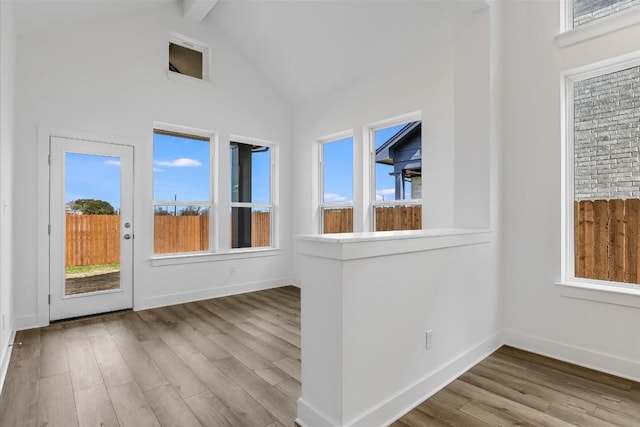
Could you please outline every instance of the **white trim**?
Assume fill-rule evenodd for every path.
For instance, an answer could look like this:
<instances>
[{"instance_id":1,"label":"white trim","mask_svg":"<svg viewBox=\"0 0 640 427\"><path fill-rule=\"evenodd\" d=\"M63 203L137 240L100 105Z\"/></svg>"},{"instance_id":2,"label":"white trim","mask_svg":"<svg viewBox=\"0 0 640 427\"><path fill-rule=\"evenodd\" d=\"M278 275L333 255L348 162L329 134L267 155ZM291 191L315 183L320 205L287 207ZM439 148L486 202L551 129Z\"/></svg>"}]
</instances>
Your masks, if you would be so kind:
<instances>
[{"instance_id":1,"label":"white trim","mask_svg":"<svg viewBox=\"0 0 640 427\"><path fill-rule=\"evenodd\" d=\"M50 205L50 177L49 156L50 152L49 145L51 137L83 140L128 146L132 147L135 154L136 141L127 138L97 134L89 132L43 127L37 127L37 207L36 211L37 219L37 262L36 295L37 311L34 319L30 316L16 319L16 330L20 330L22 325L32 327L49 325L49 306L48 302L49 288L49 253L50 249L48 232ZM133 224L137 223L138 219L134 209L133 214ZM133 300L135 306L135 295L136 289L134 285L133 292ZM135 163L134 165L134 179L135 183Z\"/></svg>"},{"instance_id":2,"label":"white trim","mask_svg":"<svg viewBox=\"0 0 640 427\"><path fill-rule=\"evenodd\" d=\"M245 259L262 257L275 256L281 255L282 250L274 248L241 248L225 253L205 253L173 254L166 254L155 257L150 260L153 267L172 265L177 265L195 263L233 260L238 259Z\"/></svg>"},{"instance_id":3,"label":"white trim","mask_svg":"<svg viewBox=\"0 0 640 427\"><path fill-rule=\"evenodd\" d=\"M635 381L640 381L640 361L623 358L614 355L603 353L580 347L521 333L516 331L504 331L504 344L524 350L588 368Z\"/></svg>"},{"instance_id":4,"label":"white trim","mask_svg":"<svg viewBox=\"0 0 640 427\"><path fill-rule=\"evenodd\" d=\"M135 311L184 303L245 293L287 286L291 284L288 279L274 279L271 280L237 284L215 288L184 292L144 298L134 307Z\"/></svg>"},{"instance_id":5,"label":"white trim","mask_svg":"<svg viewBox=\"0 0 640 427\"><path fill-rule=\"evenodd\" d=\"M9 335L9 339L8 343L9 345L5 348L0 361L0 395L1 395L8 371L9 365L11 358L13 347L15 340L16 331L12 330Z\"/></svg>"},{"instance_id":6,"label":"white trim","mask_svg":"<svg viewBox=\"0 0 640 427\"><path fill-rule=\"evenodd\" d=\"M280 229L279 198L279 144L275 142L262 139L231 134L229 140L229 148L233 142L251 145L257 145L269 148L270 154L270 203L256 203L232 202L230 199L228 208L237 207L243 207L263 209L270 208L271 212L270 225L271 239L270 246L264 248L280 249L280 241L278 232ZM230 253L238 250L245 251L254 249L256 248L230 248ZM233 171L229 167L229 175Z\"/></svg>"},{"instance_id":7,"label":"white trim","mask_svg":"<svg viewBox=\"0 0 640 427\"><path fill-rule=\"evenodd\" d=\"M345 422L336 422L301 398L298 401L298 416L295 422L304 427L332 427L336 426L351 427L365 427L383 425L389 425L440 390L502 346L503 340L501 333L497 333L462 352L447 363L385 399L352 419Z\"/></svg>"},{"instance_id":8,"label":"white trim","mask_svg":"<svg viewBox=\"0 0 640 427\"><path fill-rule=\"evenodd\" d=\"M188 137L189 135L207 139L209 146L209 201L158 200L152 199L152 231L155 226L155 210L157 206L162 206L185 207L189 206L204 207L209 209L209 250L201 252L185 252L180 254L187 256L196 253L215 254L218 250L218 241L213 237L218 235L218 224L217 217L219 213L219 208L214 202L214 196L218 194L218 189L216 186L218 182L217 175L218 133L214 131L201 129L155 121L154 120L152 134L155 141L156 130L172 133L182 134L177 137ZM162 258L167 254L155 254L155 241L152 237L150 252L152 255L151 259ZM152 158L151 190L153 194L155 187L154 177L155 158Z\"/></svg>"},{"instance_id":9,"label":"white trim","mask_svg":"<svg viewBox=\"0 0 640 427\"><path fill-rule=\"evenodd\" d=\"M592 22L573 28L572 13L571 14L571 22L565 22L565 31L560 33L555 36L555 42L558 47L562 48L570 46L625 29L631 27L636 26L640 24L640 7L635 6L621 12L615 13L606 17L598 19ZM569 0L568 3L573 3Z\"/></svg>"},{"instance_id":10,"label":"white trim","mask_svg":"<svg viewBox=\"0 0 640 427\"><path fill-rule=\"evenodd\" d=\"M318 196L317 205L312 208L318 211L319 229L319 233L324 233L324 209L335 209L354 208L355 180L355 163L356 159L355 152L354 135L352 130L347 130L317 139L318 147ZM352 150L351 181L351 192L352 198L351 202L340 202L328 203L324 201L324 151L325 145L346 140L351 139ZM353 225L353 217L352 222Z\"/></svg>"},{"instance_id":11,"label":"white trim","mask_svg":"<svg viewBox=\"0 0 640 427\"><path fill-rule=\"evenodd\" d=\"M168 49L169 45L167 45L167 60L166 64L167 70L167 74L170 79L175 78L178 80L195 82L199 81L204 82L209 82L211 79L211 50L209 45L203 42L181 34L171 31L169 34L169 42L191 50L197 51L202 53L202 79L174 72L169 70L169 58Z\"/></svg>"},{"instance_id":12,"label":"white trim","mask_svg":"<svg viewBox=\"0 0 640 427\"><path fill-rule=\"evenodd\" d=\"M426 375L414 383L403 389L346 423L345 426L362 427L377 425L388 425L402 416L436 393L494 352L503 345L502 333L498 332L494 335L467 349L433 372Z\"/></svg>"},{"instance_id":13,"label":"white trim","mask_svg":"<svg viewBox=\"0 0 640 427\"><path fill-rule=\"evenodd\" d=\"M557 289L560 295L564 297L591 301L622 306L640 308L640 286L607 281L580 279L573 279L569 281L556 283Z\"/></svg>"},{"instance_id":14,"label":"white trim","mask_svg":"<svg viewBox=\"0 0 640 427\"><path fill-rule=\"evenodd\" d=\"M574 130L573 86L576 82L638 66L640 66L640 51L569 70L564 71L561 75L561 173L562 180L561 191L561 278L558 284L563 286L564 296L608 303L621 303L622 294L634 294L619 291L627 285L620 283L598 280L592 280L575 277L574 236ZM629 302L623 305L636 306L631 297ZM617 293L616 297L607 293Z\"/></svg>"},{"instance_id":15,"label":"white trim","mask_svg":"<svg viewBox=\"0 0 640 427\"><path fill-rule=\"evenodd\" d=\"M367 220L369 226L368 230L375 231L376 220L375 215L375 207L383 203L388 203L391 205L392 201L396 205L420 204L422 207L422 201L418 199L386 201L377 201L376 193L375 158L376 147L375 132L379 130L399 125L417 121L422 121L422 110L411 112L372 123L365 126L363 130L363 138L366 143L365 146L367 150L367 156L369 168L368 191L369 191L367 203L367 208L369 212ZM424 139L421 134L421 139L422 143L421 152L424 152Z\"/></svg>"},{"instance_id":16,"label":"white trim","mask_svg":"<svg viewBox=\"0 0 640 427\"><path fill-rule=\"evenodd\" d=\"M491 243L493 236L492 230L463 230L433 229L431 230L411 230L379 232L307 235L296 236L298 253L300 254L345 261L352 260L442 249L448 248Z\"/></svg>"}]
</instances>

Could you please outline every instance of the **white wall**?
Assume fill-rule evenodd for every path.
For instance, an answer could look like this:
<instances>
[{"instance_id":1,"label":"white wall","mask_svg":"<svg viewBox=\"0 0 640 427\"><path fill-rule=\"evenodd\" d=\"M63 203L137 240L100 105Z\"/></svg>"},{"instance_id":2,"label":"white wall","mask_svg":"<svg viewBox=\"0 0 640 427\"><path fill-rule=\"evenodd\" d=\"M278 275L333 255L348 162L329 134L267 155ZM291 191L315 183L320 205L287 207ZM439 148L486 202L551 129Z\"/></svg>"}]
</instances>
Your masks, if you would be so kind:
<instances>
[{"instance_id":1,"label":"white wall","mask_svg":"<svg viewBox=\"0 0 640 427\"><path fill-rule=\"evenodd\" d=\"M290 252L290 160L290 109L284 101L244 58L238 55L233 45L214 29L183 20L180 3L158 3L154 9L106 20L48 31L19 35L18 47L16 158L22 160L14 175L20 189L16 194L17 217L15 227L21 233L14 245L16 303L15 311L21 328L37 324L38 304L45 296L37 293L35 257L37 250L36 221L36 176L44 171L37 171L37 132L51 128L72 130L125 138L135 141L134 221L136 229L134 252L134 306L139 308L288 283ZM283 250L274 256L166 266L151 267L152 243L152 131L154 120L218 132L221 147L228 143L230 134L263 139L280 143L280 240ZM210 86L184 83L168 79L166 74L169 31L176 32L210 44L212 53L212 82ZM228 186L228 158L223 148L218 163L220 167L219 181L220 197L225 197ZM235 266L236 275L231 275L230 265Z\"/></svg>"},{"instance_id":2,"label":"white wall","mask_svg":"<svg viewBox=\"0 0 640 427\"><path fill-rule=\"evenodd\" d=\"M504 209L504 253L502 264L507 292L505 304L506 322L510 331L506 342L534 351L640 380L640 336L637 329L640 324L640 309L561 296L559 287L553 284L560 280L561 270L561 76L562 71L640 50L640 26L636 25L617 32L562 48L555 44L554 37L560 30L560 2L519 1L506 3L504 21L505 71L506 77L504 127L505 144Z\"/></svg>"},{"instance_id":3,"label":"white wall","mask_svg":"<svg viewBox=\"0 0 640 427\"><path fill-rule=\"evenodd\" d=\"M13 277L11 261L13 234L13 184L14 144L15 134L14 129L16 53L16 41L11 4L6 2L0 2L0 151L0 388L3 381L3 376L9 354L8 347L14 326L13 295Z\"/></svg>"}]
</instances>

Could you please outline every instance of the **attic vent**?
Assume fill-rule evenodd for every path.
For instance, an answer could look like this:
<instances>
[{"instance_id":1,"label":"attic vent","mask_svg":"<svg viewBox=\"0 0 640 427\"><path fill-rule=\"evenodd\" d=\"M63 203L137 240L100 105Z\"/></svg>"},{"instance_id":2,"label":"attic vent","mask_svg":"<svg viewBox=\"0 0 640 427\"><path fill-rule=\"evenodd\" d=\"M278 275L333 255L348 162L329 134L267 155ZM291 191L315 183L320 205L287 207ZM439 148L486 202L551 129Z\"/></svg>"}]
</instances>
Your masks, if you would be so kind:
<instances>
[{"instance_id":1,"label":"attic vent","mask_svg":"<svg viewBox=\"0 0 640 427\"><path fill-rule=\"evenodd\" d=\"M183 75L202 80L209 80L207 75L208 69L207 65L209 48L204 44L193 40L189 40L183 37L171 36L169 42L169 59L168 68L169 72Z\"/></svg>"}]
</instances>

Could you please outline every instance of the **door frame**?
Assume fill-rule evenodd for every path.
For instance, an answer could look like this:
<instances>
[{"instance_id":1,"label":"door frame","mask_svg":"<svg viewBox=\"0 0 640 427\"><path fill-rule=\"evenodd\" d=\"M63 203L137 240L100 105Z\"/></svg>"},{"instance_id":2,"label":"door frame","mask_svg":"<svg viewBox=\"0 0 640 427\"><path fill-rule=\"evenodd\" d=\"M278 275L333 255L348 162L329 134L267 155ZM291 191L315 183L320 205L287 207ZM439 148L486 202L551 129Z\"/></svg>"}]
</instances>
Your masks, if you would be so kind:
<instances>
[{"instance_id":1,"label":"door frame","mask_svg":"<svg viewBox=\"0 0 640 427\"><path fill-rule=\"evenodd\" d=\"M136 164L135 155L137 143L133 140L114 136L102 135L86 132L52 128L38 127L37 132L37 203L36 216L37 226L36 230L37 236L37 282L36 291L37 310L34 315L17 319L17 327L46 326L50 324L49 315L50 261L49 228L50 224L50 182L49 143L51 137L86 140L103 143L107 143L130 146L134 152L133 169L133 193L135 201ZM132 263L134 272L133 281L133 308L136 308L135 263L135 248L132 255ZM132 223L136 224L137 217L136 212L137 208L134 204L132 215Z\"/></svg>"}]
</instances>

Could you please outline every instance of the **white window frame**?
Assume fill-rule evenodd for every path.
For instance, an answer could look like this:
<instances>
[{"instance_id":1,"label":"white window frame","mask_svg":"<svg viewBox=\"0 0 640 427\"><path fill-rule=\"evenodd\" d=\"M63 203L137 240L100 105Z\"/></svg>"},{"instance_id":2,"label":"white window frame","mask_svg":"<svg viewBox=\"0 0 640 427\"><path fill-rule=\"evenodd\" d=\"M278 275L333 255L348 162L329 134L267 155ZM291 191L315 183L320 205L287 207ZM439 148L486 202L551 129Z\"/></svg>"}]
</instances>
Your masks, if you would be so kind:
<instances>
[{"instance_id":1,"label":"white window frame","mask_svg":"<svg viewBox=\"0 0 640 427\"><path fill-rule=\"evenodd\" d=\"M269 147L270 151L270 203L256 203L232 202L230 192L229 195L229 203L227 212L230 216L232 208L256 208L269 209L271 213L270 222L270 246L243 248L229 248L230 253L253 252L266 251L280 248L280 243L278 234L279 226L279 197L277 189L279 188L279 178L278 174L279 156L278 143L260 139L235 135L231 135L229 141L228 148L230 152L231 143L239 143ZM229 165L229 178L231 183L231 168ZM229 220L229 228L232 224ZM231 227L229 231L231 234Z\"/></svg>"},{"instance_id":2,"label":"white window frame","mask_svg":"<svg viewBox=\"0 0 640 427\"><path fill-rule=\"evenodd\" d=\"M168 65L169 64L168 49L167 50L167 75L169 79L193 83L198 82L210 82L211 78L210 73L211 66L210 65L210 48L208 44L200 41L174 32L170 32L169 35L168 45L172 43L184 47L188 49L197 51L202 53L202 79L179 73L169 70Z\"/></svg>"},{"instance_id":3,"label":"white window frame","mask_svg":"<svg viewBox=\"0 0 640 427\"><path fill-rule=\"evenodd\" d=\"M375 215L376 207L411 206L423 206L422 199L379 201L376 200L375 152L376 152L375 143L375 132L379 130L402 124L418 121L422 121L422 115L421 111L416 111L377 122L366 126L364 134L368 140L369 152L369 193L370 201L369 205L370 213L370 230L375 232L376 226L376 220ZM423 142L421 151L424 153L424 138L421 138ZM424 229L424 223L421 228Z\"/></svg>"},{"instance_id":4,"label":"white window frame","mask_svg":"<svg viewBox=\"0 0 640 427\"><path fill-rule=\"evenodd\" d=\"M563 72L561 78L561 112L562 116L561 125L561 172L562 176L561 197L561 280L555 284L559 285L560 295L576 298L636 307L640 307L640 285L612 281L581 278L575 277L574 214L574 97L573 89L574 83L580 81L634 67L640 66L640 51L632 54L610 59L597 63Z\"/></svg>"},{"instance_id":5,"label":"white window frame","mask_svg":"<svg viewBox=\"0 0 640 427\"><path fill-rule=\"evenodd\" d=\"M154 122L153 135L158 130L186 136L192 135L201 138L208 138L209 148L209 202L197 201L158 200L152 199L152 211L153 225L152 230L155 230L155 212L156 206L174 206L178 207L195 206L209 209L209 250L205 251L197 251L155 254L154 250L155 244L155 233L151 240L152 246L151 251L153 259L156 259L207 254L214 254L218 252L218 239L213 237L218 236L217 226L219 214L215 197L218 193L216 187L217 179L215 178L217 169L215 161L217 150L217 133L211 131L164 123ZM152 194L155 187L152 172Z\"/></svg>"},{"instance_id":6,"label":"white window frame","mask_svg":"<svg viewBox=\"0 0 640 427\"><path fill-rule=\"evenodd\" d=\"M318 174L318 186L319 192L318 196L319 218L319 226L320 234L324 234L324 210L329 209L354 208L355 196L355 147L354 134L352 130L348 130L332 134L318 139L318 163L319 167ZM324 148L326 144L337 142L350 137L352 141L352 181L351 185L352 197L352 202L344 202L326 203L324 200Z\"/></svg>"},{"instance_id":7,"label":"white window frame","mask_svg":"<svg viewBox=\"0 0 640 427\"><path fill-rule=\"evenodd\" d=\"M555 36L555 41L559 47L566 47L602 36L607 34L616 32L635 25L640 25L640 6L636 6L593 21L587 24L576 27L573 26L573 0L565 0L560 3L560 24L561 32Z\"/></svg>"}]
</instances>

